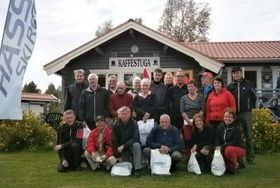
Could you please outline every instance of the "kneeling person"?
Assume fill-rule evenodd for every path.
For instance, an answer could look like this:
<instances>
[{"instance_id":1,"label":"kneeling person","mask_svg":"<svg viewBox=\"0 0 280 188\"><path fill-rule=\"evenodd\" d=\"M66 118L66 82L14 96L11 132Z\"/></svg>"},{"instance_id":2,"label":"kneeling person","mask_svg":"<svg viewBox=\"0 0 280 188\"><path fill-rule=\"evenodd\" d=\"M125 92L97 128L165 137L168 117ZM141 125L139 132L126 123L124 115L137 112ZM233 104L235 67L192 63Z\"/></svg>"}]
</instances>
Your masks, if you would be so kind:
<instances>
[{"instance_id":1,"label":"kneeling person","mask_svg":"<svg viewBox=\"0 0 280 188\"><path fill-rule=\"evenodd\" d=\"M65 123L58 128L57 135L57 145L55 146L55 150L59 152L58 153L60 161L57 170L59 172L65 172L68 170L76 170L80 169L81 155L83 150L82 149L83 126L81 122L76 121L75 113L71 110L66 110L63 117Z\"/></svg>"},{"instance_id":2,"label":"kneeling person","mask_svg":"<svg viewBox=\"0 0 280 188\"><path fill-rule=\"evenodd\" d=\"M165 114L162 114L160 118L160 125L153 128L147 138L146 145L147 146L143 151L145 157L149 159L151 154L151 149L159 149L160 153L165 154L170 154L172 161L171 166L171 170L174 171L176 167L176 164L181 160L182 156L180 152L181 149L183 149L183 141L179 132L178 129L170 124L170 119L169 115Z\"/></svg>"},{"instance_id":3,"label":"kneeling person","mask_svg":"<svg viewBox=\"0 0 280 188\"><path fill-rule=\"evenodd\" d=\"M85 153L85 156L88 161L90 165L92 170L97 170L95 169L100 168L100 164L102 164L102 163L106 165L106 169L108 170L115 164L117 160L113 155L112 157L113 151L111 144L111 138L112 134L110 129L106 127L106 119L104 116L98 115L96 118L96 128L92 130L89 136L87 141L87 145Z\"/></svg>"}]
</instances>

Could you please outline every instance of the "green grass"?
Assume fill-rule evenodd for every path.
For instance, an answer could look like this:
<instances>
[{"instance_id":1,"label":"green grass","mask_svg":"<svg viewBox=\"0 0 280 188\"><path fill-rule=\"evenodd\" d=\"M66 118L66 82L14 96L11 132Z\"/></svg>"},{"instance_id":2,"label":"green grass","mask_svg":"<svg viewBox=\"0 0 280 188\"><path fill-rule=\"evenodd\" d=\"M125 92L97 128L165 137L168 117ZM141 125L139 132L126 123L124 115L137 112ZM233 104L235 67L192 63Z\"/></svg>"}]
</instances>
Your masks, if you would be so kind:
<instances>
[{"instance_id":1,"label":"green grass","mask_svg":"<svg viewBox=\"0 0 280 188\"><path fill-rule=\"evenodd\" d=\"M209 174L205 174L198 176L189 173L185 171L185 167L182 162L177 171L170 176L154 176L150 175L148 170L145 170L140 178L126 177L111 177L108 172L102 171L93 172L85 170L80 172L57 173L56 168L58 159L56 153L51 151L39 151L35 152L23 151L24 152L10 153L0 153L0 188L13 187L65 187L69 188L78 187L92 187L96 188L117 187L142 188L154 187L158 188L165 187L177 188L184 187L201 187L205 188L212 187L239 187L264 187L268 188L275 187L280 187L280 153L276 153L264 155L257 155L256 161L257 165L251 165L244 169L242 169L238 175L226 175L219 178Z\"/></svg>"}]
</instances>

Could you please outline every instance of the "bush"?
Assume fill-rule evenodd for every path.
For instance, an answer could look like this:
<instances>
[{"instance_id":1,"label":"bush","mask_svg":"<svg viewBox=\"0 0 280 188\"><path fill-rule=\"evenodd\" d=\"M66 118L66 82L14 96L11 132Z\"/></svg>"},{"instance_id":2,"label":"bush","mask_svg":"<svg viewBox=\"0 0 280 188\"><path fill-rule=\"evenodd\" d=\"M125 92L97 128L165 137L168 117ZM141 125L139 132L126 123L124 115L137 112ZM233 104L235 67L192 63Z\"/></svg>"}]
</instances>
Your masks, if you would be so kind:
<instances>
[{"instance_id":1,"label":"bush","mask_svg":"<svg viewBox=\"0 0 280 188\"><path fill-rule=\"evenodd\" d=\"M10 120L0 121L0 150L9 151L15 151L23 149L36 149L40 147L52 147L54 143L56 134L53 128L48 125L41 120L38 116L31 112L24 112L23 116L23 120Z\"/></svg>"},{"instance_id":2,"label":"bush","mask_svg":"<svg viewBox=\"0 0 280 188\"><path fill-rule=\"evenodd\" d=\"M280 151L280 123L273 120L269 109L254 109L253 112L253 136L254 146L257 152L269 152Z\"/></svg>"}]
</instances>

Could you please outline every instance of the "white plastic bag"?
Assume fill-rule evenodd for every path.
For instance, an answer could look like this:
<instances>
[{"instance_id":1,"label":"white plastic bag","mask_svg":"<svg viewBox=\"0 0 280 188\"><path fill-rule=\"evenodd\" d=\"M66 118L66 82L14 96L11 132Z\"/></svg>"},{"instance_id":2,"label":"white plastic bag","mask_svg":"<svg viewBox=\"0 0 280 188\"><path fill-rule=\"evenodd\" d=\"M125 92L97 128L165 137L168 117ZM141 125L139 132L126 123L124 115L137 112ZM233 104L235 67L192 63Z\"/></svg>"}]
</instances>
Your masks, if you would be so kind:
<instances>
[{"instance_id":1,"label":"white plastic bag","mask_svg":"<svg viewBox=\"0 0 280 188\"><path fill-rule=\"evenodd\" d=\"M170 175L171 162L171 158L169 154L161 154L158 149L152 149L151 152L150 167L151 165L151 174L162 175Z\"/></svg>"},{"instance_id":2,"label":"white plastic bag","mask_svg":"<svg viewBox=\"0 0 280 188\"><path fill-rule=\"evenodd\" d=\"M83 134L82 145L84 150L86 150L86 146L88 137L91 131L87 125L85 125L87 126L83 128Z\"/></svg>"},{"instance_id":3,"label":"white plastic bag","mask_svg":"<svg viewBox=\"0 0 280 188\"><path fill-rule=\"evenodd\" d=\"M146 141L149 134L154 126L154 119L149 119L146 121L141 120L137 122L138 124L140 136L140 141L142 146L146 146Z\"/></svg>"},{"instance_id":4,"label":"white plastic bag","mask_svg":"<svg viewBox=\"0 0 280 188\"><path fill-rule=\"evenodd\" d=\"M194 173L198 175L202 174L201 173L201 171L197 160L195 154L196 156L196 152L191 152L190 158L187 165L187 170L192 173Z\"/></svg>"},{"instance_id":5,"label":"white plastic bag","mask_svg":"<svg viewBox=\"0 0 280 188\"><path fill-rule=\"evenodd\" d=\"M220 149L216 149L214 155L214 157L211 164L211 171L213 175L218 176L222 176L225 172L226 168L224 160Z\"/></svg>"},{"instance_id":6,"label":"white plastic bag","mask_svg":"<svg viewBox=\"0 0 280 188\"><path fill-rule=\"evenodd\" d=\"M120 162L118 163L117 163L112 167L111 171L111 175L114 176L130 176L131 174L132 168L132 164L129 162Z\"/></svg>"}]
</instances>

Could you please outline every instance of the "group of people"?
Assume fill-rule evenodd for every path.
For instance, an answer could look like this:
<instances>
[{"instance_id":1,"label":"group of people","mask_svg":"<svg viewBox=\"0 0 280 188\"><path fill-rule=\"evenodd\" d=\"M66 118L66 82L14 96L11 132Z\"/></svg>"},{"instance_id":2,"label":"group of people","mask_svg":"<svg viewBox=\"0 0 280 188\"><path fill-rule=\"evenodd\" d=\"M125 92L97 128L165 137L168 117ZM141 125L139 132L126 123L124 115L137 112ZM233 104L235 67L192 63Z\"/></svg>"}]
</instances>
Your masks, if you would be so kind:
<instances>
[{"instance_id":1,"label":"group of people","mask_svg":"<svg viewBox=\"0 0 280 188\"><path fill-rule=\"evenodd\" d=\"M177 164L182 158L181 152L185 149L185 153L196 152L196 156L202 171L209 171L214 149L221 149L229 172L235 172L240 166L241 160L245 155L248 163L254 163L254 152L252 140L252 109L255 103L254 85L242 77L242 69L235 66L232 70L233 82L226 87L221 77L213 77L212 72L205 72L201 74L201 82L202 86L199 90L197 83L193 80L185 81L186 74L182 71L175 72L176 82L174 82L172 73L163 74L162 69L154 69L153 80L146 78L141 79L137 77L133 79L133 88L127 92L125 83L117 80L117 76L113 75L109 76L109 85L108 89L103 88L98 85L98 77L94 72L88 75L88 87L84 80L85 74L83 70L74 70L75 82L67 88L64 118L65 123L58 130L57 144L55 148L58 152L60 160L58 170L62 172L68 169L80 169L81 155L83 151L92 170L97 170L103 163L108 170L118 161L132 161L135 175L139 175L143 165L143 159L149 160L151 149L157 149L164 154L170 154L172 161L171 170L175 170ZM146 146L141 145L137 121L143 120L145 122L150 119L154 119L155 126L147 137ZM82 131L86 124L91 130L84 152L82 148ZM245 134L246 147L241 143Z\"/></svg>"}]
</instances>

